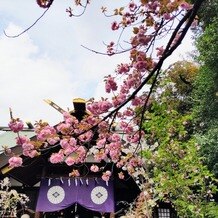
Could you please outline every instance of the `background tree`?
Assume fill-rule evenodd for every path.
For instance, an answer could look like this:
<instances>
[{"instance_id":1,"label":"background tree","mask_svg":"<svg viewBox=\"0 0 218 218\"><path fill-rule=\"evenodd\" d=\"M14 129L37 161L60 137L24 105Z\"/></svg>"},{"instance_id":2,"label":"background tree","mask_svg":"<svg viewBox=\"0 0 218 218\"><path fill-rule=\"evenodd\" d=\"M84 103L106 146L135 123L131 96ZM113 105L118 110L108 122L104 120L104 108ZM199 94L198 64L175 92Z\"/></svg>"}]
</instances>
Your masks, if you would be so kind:
<instances>
[{"instance_id":1,"label":"background tree","mask_svg":"<svg viewBox=\"0 0 218 218\"><path fill-rule=\"evenodd\" d=\"M215 174L218 178L218 127L217 129L218 123L218 88L218 74L217 70L218 64L218 47L217 43L218 37L218 21L216 18L211 24L207 26L204 32L197 42L197 47L200 54L198 59L201 65L200 70L195 82L195 91L193 96L195 103L195 115L199 133L198 136L199 144L201 144L202 149L201 149L203 157L206 157L206 162L208 166Z\"/></svg>"},{"instance_id":2,"label":"background tree","mask_svg":"<svg viewBox=\"0 0 218 218\"><path fill-rule=\"evenodd\" d=\"M148 171L148 177L152 178L153 182L154 195L159 201L170 202L172 203L181 217L216 217L218 214L208 215L212 211L216 211L218 208L208 209L210 204L209 199L213 196L207 195L211 193L208 189L216 190L209 178L212 176L205 166L199 153L200 146L197 143L194 131L194 122L192 110L192 106L189 102L191 98L193 84L196 77L198 68L196 64L186 61L174 63L163 75L159 81L158 88L153 96L151 103L150 110L146 112L145 120L142 125L145 131L145 138L149 149L145 149L143 153L147 161Z\"/></svg>"}]
</instances>

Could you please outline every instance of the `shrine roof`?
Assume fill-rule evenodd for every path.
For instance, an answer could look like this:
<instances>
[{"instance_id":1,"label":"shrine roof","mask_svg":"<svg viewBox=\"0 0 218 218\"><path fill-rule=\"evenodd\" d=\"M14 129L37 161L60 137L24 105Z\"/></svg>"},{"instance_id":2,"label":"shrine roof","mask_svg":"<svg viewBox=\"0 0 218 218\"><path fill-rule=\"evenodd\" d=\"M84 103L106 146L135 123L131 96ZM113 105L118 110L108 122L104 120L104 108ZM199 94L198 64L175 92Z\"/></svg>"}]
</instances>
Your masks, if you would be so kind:
<instances>
[{"instance_id":1,"label":"shrine roof","mask_svg":"<svg viewBox=\"0 0 218 218\"><path fill-rule=\"evenodd\" d=\"M9 130L9 128L5 127L0 127L0 155L2 152L3 146L8 146L8 148L11 148L16 146L16 142L15 138L17 137L17 134ZM29 138L35 135L34 131L29 129L25 129L19 133L21 134L19 135L23 135L28 137Z\"/></svg>"}]
</instances>

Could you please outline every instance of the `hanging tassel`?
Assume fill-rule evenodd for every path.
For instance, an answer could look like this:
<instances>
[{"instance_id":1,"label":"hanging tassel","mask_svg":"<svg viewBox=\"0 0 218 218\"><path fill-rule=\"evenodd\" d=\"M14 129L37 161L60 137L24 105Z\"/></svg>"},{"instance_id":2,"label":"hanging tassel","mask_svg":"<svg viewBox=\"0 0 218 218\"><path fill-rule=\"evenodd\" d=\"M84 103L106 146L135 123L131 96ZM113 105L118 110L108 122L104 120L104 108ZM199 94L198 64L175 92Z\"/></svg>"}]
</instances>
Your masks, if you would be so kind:
<instances>
[{"instance_id":1,"label":"hanging tassel","mask_svg":"<svg viewBox=\"0 0 218 218\"><path fill-rule=\"evenodd\" d=\"M71 184L71 181L69 177L68 182L68 186L72 185Z\"/></svg>"},{"instance_id":2,"label":"hanging tassel","mask_svg":"<svg viewBox=\"0 0 218 218\"><path fill-rule=\"evenodd\" d=\"M51 179L49 177L48 182L48 186L52 185L51 184Z\"/></svg>"},{"instance_id":3,"label":"hanging tassel","mask_svg":"<svg viewBox=\"0 0 218 218\"><path fill-rule=\"evenodd\" d=\"M64 183L63 180L62 176L61 178L60 176L60 180L62 184Z\"/></svg>"},{"instance_id":4,"label":"hanging tassel","mask_svg":"<svg viewBox=\"0 0 218 218\"><path fill-rule=\"evenodd\" d=\"M80 182L83 186L83 181L81 177L80 180Z\"/></svg>"},{"instance_id":5,"label":"hanging tassel","mask_svg":"<svg viewBox=\"0 0 218 218\"><path fill-rule=\"evenodd\" d=\"M108 181L106 181L106 185L108 186Z\"/></svg>"},{"instance_id":6,"label":"hanging tassel","mask_svg":"<svg viewBox=\"0 0 218 218\"><path fill-rule=\"evenodd\" d=\"M76 177L75 180L75 184L77 187L78 182Z\"/></svg>"},{"instance_id":7,"label":"hanging tassel","mask_svg":"<svg viewBox=\"0 0 218 218\"><path fill-rule=\"evenodd\" d=\"M77 203L75 203L75 214L77 211Z\"/></svg>"},{"instance_id":8,"label":"hanging tassel","mask_svg":"<svg viewBox=\"0 0 218 218\"><path fill-rule=\"evenodd\" d=\"M89 184L88 177L86 180L86 184L88 187Z\"/></svg>"},{"instance_id":9,"label":"hanging tassel","mask_svg":"<svg viewBox=\"0 0 218 218\"><path fill-rule=\"evenodd\" d=\"M95 182L98 184L99 184L98 180L96 179L98 178L95 178Z\"/></svg>"}]
</instances>

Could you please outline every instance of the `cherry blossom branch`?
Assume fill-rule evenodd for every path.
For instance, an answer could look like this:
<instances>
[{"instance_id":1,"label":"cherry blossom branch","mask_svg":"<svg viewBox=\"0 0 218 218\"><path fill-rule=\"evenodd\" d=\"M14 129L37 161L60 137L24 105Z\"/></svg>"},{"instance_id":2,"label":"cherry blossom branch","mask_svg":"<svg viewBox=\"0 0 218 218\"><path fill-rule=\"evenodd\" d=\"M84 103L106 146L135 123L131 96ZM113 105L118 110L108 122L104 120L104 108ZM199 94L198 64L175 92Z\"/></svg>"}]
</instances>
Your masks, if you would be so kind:
<instances>
[{"instance_id":1,"label":"cherry blossom branch","mask_svg":"<svg viewBox=\"0 0 218 218\"><path fill-rule=\"evenodd\" d=\"M127 51L131 51L132 50L132 46L131 48L120 51L118 51L115 53L108 54L108 53L97 51L89 48L83 45L80 46L94 53L106 56L110 56L120 54L126 53Z\"/></svg>"},{"instance_id":2,"label":"cherry blossom branch","mask_svg":"<svg viewBox=\"0 0 218 218\"><path fill-rule=\"evenodd\" d=\"M88 130L83 131L77 135L77 137L81 135L90 130L97 128L100 123L112 117L114 113L116 113L133 99L137 94L157 72L157 77L163 64L163 63L173 52L181 43L196 16L197 12L204 0L197 0L192 9L189 10L186 14L181 20L173 32L172 35L169 40L161 58L160 58L158 62L148 75L142 82L131 94L126 100L114 109L101 119L98 123L94 125ZM176 38L181 28L184 24L186 22L185 26L180 34L178 38ZM101 53L87 48L89 50L98 54L101 54L106 55L105 53ZM127 51L123 51L121 52L125 52Z\"/></svg>"},{"instance_id":3,"label":"cherry blossom branch","mask_svg":"<svg viewBox=\"0 0 218 218\"><path fill-rule=\"evenodd\" d=\"M102 53L83 47L95 53L105 55L113 55L119 53L130 52L130 63L126 64L122 63L117 66L115 77L110 75L105 78L105 88L107 93L112 93L115 95L110 100L103 98L97 102L93 100L87 103L87 109L91 114L84 113L84 119L76 117L76 113L63 112L64 121L53 127L45 122L38 122L35 127L36 137L31 142L28 138L20 137L19 143L22 147L24 156L34 157L48 150L55 151L51 155L49 160L52 164L63 162L70 166L75 166L79 163L84 163L90 153L100 163L109 161L112 165L112 171L115 164L119 171L125 170L132 176L138 179L139 175L143 176L146 169L143 169L143 159L139 154L139 147L142 152L142 134L141 132L145 114L149 101L160 74L163 63L174 51L181 43L191 25L200 6L204 0L197 0L193 6L185 2L174 5L172 1L168 2L171 7L170 11L161 11L166 7L167 3L161 5L162 1L150 1L147 3L141 2L139 7L132 1L129 2L129 9L122 14L123 9L119 9L117 14L122 16L120 23L114 22L112 26L112 30L116 30L119 28L133 27L133 37L130 38L130 48L122 51L118 51L118 46L122 49L120 45L121 32L117 45L112 41L107 47L107 53ZM166 32L171 34L165 46L157 47L155 52L156 43ZM9 161L9 165L15 167L22 165L22 158L13 156ZM10 124L15 133L21 129L21 123L19 119L12 119ZM110 130L115 119L116 118L120 119L120 126L121 132L117 133ZM112 173L109 171L103 172L102 179L108 181ZM142 93L143 89L152 79L150 90ZM122 83L119 88L116 80L121 75L122 79ZM71 176L78 176L79 171L72 171ZM75 0L76 4L83 7L80 0ZM176 27L174 22L179 15L179 21ZM137 107L139 107L141 114L137 116ZM92 167L93 172L97 172L97 167ZM135 129L136 120L139 128ZM127 107L130 102L133 108ZM119 174L119 178L123 178L124 175ZM136 10L142 7L140 11ZM182 11L181 15L178 11ZM183 17L183 12L186 13Z\"/></svg>"},{"instance_id":4,"label":"cherry blossom branch","mask_svg":"<svg viewBox=\"0 0 218 218\"><path fill-rule=\"evenodd\" d=\"M93 125L90 129L82 131L82 132L77 135L77 137L87 132L87 131L96 129L100 123L106 120L111 117L115 113L116 113L135 97L137 94L152 77L157 73L156 75L157 77L159 73L165 59L170 56L173 52L181 43L186 34L194 19L199 8L204 0L197 0L192 9L188 11L184 17L181 20L175 29L170 39L162 56L159 61L153 69L149 74L142 82L132 93L126 100L113 110L110 112L100 120L97 124ZM179 38L175 41L177 35L179 31L185 22L187 22L183 30L179 36ZM99 54L100 53L93 50L86 48L89 50ZM152 84L155 85L155 84L156 83Z\"/></svg>"},{"instance_id":5,"label":"cherry blossom branch","mask_svg":"<svg viewBox=\"0 0 218 218\"><path fill-rule=\"evenodd\" d=\"M125 101L103 118L103 120L105 120L110 117L111 117L111 115L117 111L118 111L123 107L136 96L136 95L153 76L157 70L161 69L162 66L165 59L169 57L173 52L181 43L196 16L197 12L204 0L197 0L192 9L189 11L187 13L180 22L177 26L171 37L163 54L159 61L154 68L150 73L139 86ZM187 20L188 20L181 34L175 44L172 47L173 42L176 37L177 34L181 27Z\"/></svg>"},{"instance_id":6,"label":"cherry blossom branch","mask_svg":"<svg viewBox=\"0 0 218 218\"><path fill-rule=\"evenodd\" d=\"M90 3L89 0L86 0L85 5L82 5L81 1L79 0L77 2L76 0L76 5L78 5L82 7L83 9L81 13L79 14L75 14L74 15L73 10L70 6L67 10L66 8L66 11L69 15L69 17L81 17L86 11L88 4Z\"/></svg>"}]
</instances>

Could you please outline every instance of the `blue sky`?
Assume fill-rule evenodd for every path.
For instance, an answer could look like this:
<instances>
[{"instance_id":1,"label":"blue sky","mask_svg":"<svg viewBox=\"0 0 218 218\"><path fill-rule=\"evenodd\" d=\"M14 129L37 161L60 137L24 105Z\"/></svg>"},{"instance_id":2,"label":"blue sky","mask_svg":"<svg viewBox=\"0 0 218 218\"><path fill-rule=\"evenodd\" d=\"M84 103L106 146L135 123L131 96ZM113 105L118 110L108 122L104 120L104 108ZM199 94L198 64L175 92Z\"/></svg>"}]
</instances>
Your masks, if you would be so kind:
<instances>
[{"instance_id":1,"label":"blue sky","mask_svg":"<svg viewBox=\"0 0 218 218\"><path fill-rule=\"evenodd\" d=\"M116 65L123 61L128 59L128 54L121 55L110 57L98 55L87 50L80 46L83 45L96 50L104 52L105 50L104 42L107 43L118 38L119 33L110 32L110 25L114 19L107 18L102 15L100 9L102 5L110 4L115 6L118 1L114 0L106 1L93 1L87 12L84 16L77 18L70 18L65 11L73 2L69 0L55 0L51 8L41 20L31 29L25 34L17 38L7 38L3 33L4 29L8 35L15 35L29 26L42 14L44 10L38 7L35 0L1 0L0 7L0 83L1 90L0 95L0 126L8 125L9 117L9 112L8 108L11 107L15 117L20 117L25 121L29 120L33 122L40 119L46 120L53 125L61 119L61 115L43 101L43 99L51 99L65 109L72 108L72 99L77 97L88 98L101 96L104 92L102 86L103 77L114 72ZM182 59L186 52L192 50L190 38L188 37L174 56L167 60L165 66L177 60ZM122 2L126 1L119 1L119 7Z\"/></svg>"}]
</instances>

